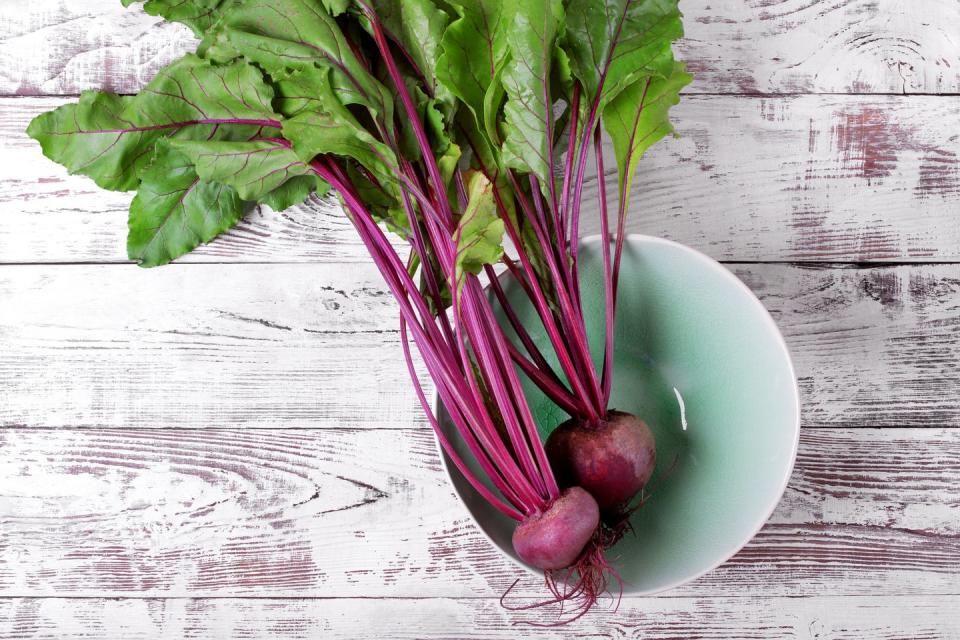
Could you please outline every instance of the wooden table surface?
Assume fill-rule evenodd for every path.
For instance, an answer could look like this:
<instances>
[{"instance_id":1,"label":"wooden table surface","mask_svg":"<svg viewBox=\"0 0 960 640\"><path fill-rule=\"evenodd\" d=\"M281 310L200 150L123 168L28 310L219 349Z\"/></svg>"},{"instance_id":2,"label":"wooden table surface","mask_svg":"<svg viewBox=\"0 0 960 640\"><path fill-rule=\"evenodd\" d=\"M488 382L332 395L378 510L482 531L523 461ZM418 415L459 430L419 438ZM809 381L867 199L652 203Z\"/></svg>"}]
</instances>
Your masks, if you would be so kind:
<instances>
[{"instance_id":1,"label":"wooden table surface","mask_svg":"<svg viewBox=\"0 0 960 640\"><path fill-rule=\"evenodd\" d=\"M781 326L795 357L803 398L803 430L796 469L780 506L758 536L723 567L659 597L625 599L616 613L601 609L567 630L518 629L496 600L518 573L482 537L448 486L403 366L394 305L340 210L319 201L282 213L257 210L237 230L170 267L143 271L125 260L126 194L109 193L45 160L23 131L30 118L91 87L134 93L166 62L194 46L188 32L112 0L0 0L0 560L0 638L138 638L664 638L960 639L960 2L956 0L682 0L688 36L677 48L697 76L675 113L680 139L660 142L641 165L631 229L679 240L723 261L756 292ZM518 587L522 597L542 594L540 582L526 577Z\"/></svg>"}]
</instances>

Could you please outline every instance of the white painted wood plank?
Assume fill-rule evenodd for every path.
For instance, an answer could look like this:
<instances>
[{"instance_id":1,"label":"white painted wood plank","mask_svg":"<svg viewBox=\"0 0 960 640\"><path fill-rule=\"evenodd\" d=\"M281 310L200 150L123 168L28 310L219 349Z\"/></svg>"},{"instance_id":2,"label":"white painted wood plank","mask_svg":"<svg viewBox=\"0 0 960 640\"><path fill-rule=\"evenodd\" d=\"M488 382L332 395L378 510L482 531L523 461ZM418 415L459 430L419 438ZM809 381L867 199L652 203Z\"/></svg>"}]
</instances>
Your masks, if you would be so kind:
<instances>
[{"instance_id":1,"label":"white painted wood plank","mask_svg":"<svg viewBox=\"0 0 960 640\"><path fill-rule=\"evenodd\" d=\"M680 138L660 141L640 163L631 202L629 230L667 237L695 247L718 259L753 261L951 261L960 257L960 97L887 97L815 96L768 98L701 96L685 98L676 109L675 124ZM595 184L583 195L595 213ZM584 231L599 231L598 216L594 213ZM611 167L611 183L615 183L615 161L611 155L605 165Z\"/></svg>"},{"instance_id":2,"label":"white painted wood plank","mask_svg":"<svg viewBox=\"0 0 960 640\"><path fill-rule=\"evenodd\" d=\"M366 258L336 208L314 204L285 213L257 212L238 230L190 260L336 262L341 264L294 267L178 267L158 276L123 267L0 269L0 424L11 426L237 427L229 431L0 430L0 594L360 596L484 596L502 591L514 574L472 527L443 479L398 358L392 306L372 268L341 265ZM678 239L727 260L957 260L960 229L953 218L960 189L956 100L824 97L779 99L688 98L679 111L682 139L656 151L638 184L646 210L640 229ZM958 580L957 430L805 431L801 458L786 499L757 540L725 566L669 598L628 601L617 614L598 614L576 631L584 637L773 637L940 638L960 635L953 609ZM957 320L959 277L955 266L824 272L784 267L736 267L780 320L797 354L808 425L960 425ZM960 7L946 0L920 5L890 0L811 3L789 0L748 5L685 2L689 37L679 48L699 76L692 92L957 92L960 88L960 53L952 24L960 24ZM492 600L80 600L0 598L0 637L518 637L511 620ZM62 2L0 3L0 93L74 93L82 87L134 92L166 61L193 45L189 33L107 0L93 0L78 8ZM30 114L57 101L7 100L0 107L0 262L122 261L126 195L102 193L87 181L57 173L20 134ZM239 427L329 427L320 432L241 430ZM869 597L729 598L826 593Z\"/></svg>"},{"instance_id":3,"label":"white painted wood plank","mask_svg":"<svg viewBox=\"0 0 960 640\"><path fill-rule=\"evenodd\" d=\"M146 15L139 4L124 10L119 0L85 0L79 3L62 0L32 0L28 2L5 0L0 3L0 94L43 95L76 94L85 89L100 89L121 93L135 92L150 80L164 65L196 47L196 40L187 28Z\"/></svg>"},{"instance_id":4,"label":"white painted wood plank","mask_svg":"<svg viewBox=\"0 0 960 640\"><path fill-rule=\"evenodd\" d=\"M821 640L949 640L960 637L960 623L953 613L960 605L959 596L895 597L822 597L800 598L654 598L625 600L616 612L598 610L572 626L545 630L513 625L514 617L490 600L152 600L22 599L0 600L0 637L4 640L46 639L57 640L145 640L155 638L284 639L367 640L382 638L393 640L513 640L517 638L603 640L750 639ZM526 617L547 623L551 618L543 614Z\"/></svg>"},{"instance_id":5,"label":"white painted wood plank","mask_svg":"<svg viewBox=\"0 0 960 640\"><path fill-rule=\"evenodd\" d=\"M698 248L718 259L740 261L950 261L960 259L960 103L957 98L813 96L781 98L689 96L675 109L679 139L660 142L640 165L629 229L670 238ZM0 262L96 262L125 260L126 209L132 194L103 192L85 177L69 177L63 169L43 157L38 146L22 132L33 115L63 103L61 99L0 99ZM315 202L278 214L265 210L251 214L238 229L187 257L183 261L368 261L354 231L334 204ZM589 181L585 194L584 234L597 232L596 181Z\"/></svg>"},{"instance_id":6,"label":"white painted wood plank","mask_svg":"<svg viewBox=\"0 0 960 640\"><path fill-rule=\"evenodd\" d=\"M827 3L798 0L777 0L745 3L740 0L681 0L687 37L677 45L677 52L698 76L690 92L759 93L827 92L832 93L955 93L960 91L960 43L956 36L960 7L952 0L925 0L921 3L898 0L838 0ZM138 4L125 11L115 0L87 0L82 3L68 3L63 0L32 0L28 3L9 0L0 4L0 94L75 94L84 89L105 88L119 92L135 92L167 62L194 48L195 41L187 28L146 16Z\"/></svg>"},{"instance_id":7,"label":"white painted wood plank","mask_svg":"<svg viewBox=\"0 0 960 640\"><path fill-rule=\"evenodd\" d=\"M734 265L731 270L752 288L776 320L791 349L801 387L803 421L806 426L911 426L920 427L960 425L960 401L956 401L960 378L960 264L841 269L776 265Z\"/></svg>"},{"instance_id":8,"label":"white painted wood plank","mask_svg":"<svg viewBox=\"0 0 960 640\"><path fill-rule=\"evenodd\" d=\"M0 267L0 370L0 426L157 428L265 427L425 427L403 363L394 304L373 266L356 264L245 265L178 265L146 271L130 265L12 266ZM921 265L859 269L827 269L781 265L732 265L733 270L758 294L779 323L792 350L802 389L805 426L960 426L960 265Z\"/></svg>"},{"instance_id":9,"label":"white painted wood plank","mask_svg":"<svg viewBox=\"0 0 960 640\"><path fill-rule=\"evenodd\" d=\"M688 61L697 78L689 90L737 93L957 93L960 89L960 5L952 0L833 0L829 2L812 2L808 0L681 0L680 5L685 15L686 39L677 47L680 57Z\"/></svg>"},{"instance_id":10,"label":"white painted wood plank","mask_svg":"<svg viewBox=\"0 0 960 640\"><path fill-rule=\"evenodd\" d=\"M89 597L123 596L446 597L498 597L519 576L518 596L541 597L542 581L522 574L481 536L440 469L431 434L423 430L72 430L8 429L0 431L0 503L3 515L3 560L0 564L0 597L65 595ZM796 468L784 498L767 525L749 545L726 564L694 582L670 592L671 596L754 596L954 594L960 579L960 508L953 490L960 480L960 429L804 430Z\"/></svg>"},{"instance_id":11,"label":"white painted wood plank","mask_svg":"<svg viewBox=\"0 0 960 640\"><path fill-rule=\"evenodd\" d=\"M0 426L214 427L218 426L307 427L407 426L421 418L410 384L398 338L395 306L373 265L325 265L185 265L148 271L131 265L14 267L0 268L0 333L4 347L0 356Z\"/></svg>"}]
</instances>

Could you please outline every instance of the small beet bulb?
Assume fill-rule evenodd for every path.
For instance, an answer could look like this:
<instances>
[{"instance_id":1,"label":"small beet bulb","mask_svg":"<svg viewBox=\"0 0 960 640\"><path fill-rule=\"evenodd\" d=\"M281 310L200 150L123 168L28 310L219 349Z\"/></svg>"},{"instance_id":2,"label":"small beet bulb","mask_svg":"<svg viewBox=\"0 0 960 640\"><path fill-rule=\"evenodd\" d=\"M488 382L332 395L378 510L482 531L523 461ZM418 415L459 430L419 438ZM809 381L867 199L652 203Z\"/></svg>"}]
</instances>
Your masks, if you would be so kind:
<instances>
[{"instance_id":1,"label":"small beet bulb","mask_svg":"<svg viewBox=\"0 0 960 640\"><path fill-rule=\"evenodd\" d=\"M604 514L621 515L628 502L647 484L654 470L656 459L654 436L648 426L633 414L610 410L607 419L596 425L570 420L559 426L546 440L545 449L558 481L564 486L580 486L593 496Z\"/></svg>"},{"instance_id":2,"label":"small beet bulb","mask_svg":"<svg viewBox=\"0 0 960 640\"><path fill-rule=\"evenodd\" d=\"M594 534L599 524L599 508L593 497L581 488L573 486L567 489L541 513L530 517L519 524L513 534L512 540L515 551L524 562L543 570L561 569L573 565Z\"/></svg>"}]
</instances>

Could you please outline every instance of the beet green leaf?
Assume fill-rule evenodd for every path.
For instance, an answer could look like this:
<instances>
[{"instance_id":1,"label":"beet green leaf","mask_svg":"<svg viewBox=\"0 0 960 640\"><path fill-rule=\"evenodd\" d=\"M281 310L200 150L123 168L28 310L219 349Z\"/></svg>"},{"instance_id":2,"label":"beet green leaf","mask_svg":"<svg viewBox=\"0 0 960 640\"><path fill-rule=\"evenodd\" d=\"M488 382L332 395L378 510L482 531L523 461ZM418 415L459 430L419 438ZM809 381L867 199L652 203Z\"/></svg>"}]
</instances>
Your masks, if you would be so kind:
<instances>
[{"instance_id":1,"label":"beet green leaf","mask_svg":"<svg viewBox=\"0 0 960 640\"><path fill-rule=\"evenodd\" d=\"M402 48L403 52L416 67L427 94L444 105L443 113L449 115L454 107L453 97L446 85L437 82L436 72L441 42L450 19L449 15L437 6L434 0L372 0L371 4L390 35Z\"/></svg>"},{"instance_id":2,"label":"beet green leaf","mask_svg":"<svg viewBox=\"0 0 960 640\"><path fill-rule=\"evenodd\" d=\"M458 128L469 143L469 147L476 155L481 165L492 170L499 165L499 154L494 152L501 143L497 122L498 112L504 91L499 78L509 51L506 45L507 28L512 14L511 5L503 0L457 0L451 3L458 16L446 29L441 42L441 52L437 60L436 73L438 81L460 101L462 106L457 115Z\"/></svg>"},{"instance_id":3,"label":"beet green leaf","mask_svg":"<svg viewBox=\"0 0 960 640\"><path fill-rule=\"evenodd\" d=\"M143 6L144 11L150 15L161 16L169 21L182 23L191 28L196 35L201 37L215 24L222 14L236 4L238 0L147 0ZM141 0L121 0L122 4L126 7Z\"/></svg>"},{"instance_id":4,"label":"beet green leaf","mask_svg":"<svg viewBox=\"0 0 960 640\"><path fill-rule=\"evenodd\" d=\"M203 180L227 185L235 189L241 199L248 201L259 201L294 177L315 176L311 168L296 155L285 140L272 138L243 141L172 141L171 146L186 156L194 163L196 172Z\"/></svg>"},{"instance_id":5,"label":"beet green leaf","mask_svg":"<svg viewBox=\"0 0 960 640\"><path fill-rule=\"evenodd\" d=\"M476 172L470 178L468 194L468 204L460 220L457 232L456 276L458 287L462 286L465 273L479 274L485 265L493 264L499 261L503 253L504 222L498 215L492 184L482 173Z\"/></svg>"},{"instance_id":6,"label":"beet green leaf","mask_svg":"<svg viewBox=\"0 0 960 640\"><path fill-rule=\"evenodd\" d=\"M262 197L259 202L278 212L302 203L312 194L323 195L329 192L329 186L317 177L311 176L301 176L292 178L279 187Z\"/></svg>"},{"instance_id":7,"label":"beet green leaf","mask_svg":"<svg viewBox=\"0 0 960 640\"><path fill-rule=\"evenodd\" d=\"M629 197L630 189L639 159L650 146L673 131L669 118L669 108L679 102L679 91L691 81L692 77L685 72L683 63L675 62L672 74L665 78L642 78L628 87L608 105L603 114L604 125L612 140L619 171L619 191L623 199Z\"/></svg>"},{"instance_id":8,"label":"beet green leaf","mask_svg":"<svg viewBox=\"0 0 960 640\"><path fill-rule=\"evenodd\" d=\"M673 71L672 41L682 36L682 23L676 0L570 0L567 4L567 28L564 40L564 46L569 55L572 72L583 85L587 108L594 103L598 93L600 110L628 85L645 76L668 77Z\"/></svg>"},{"instance_id":9,"label":"beet green leaf","mask_svg":"<svg viewBox=\"0 0 960 640\"><path fill-rule=\"evenodd\" d=\"M236 224L244 214L244 203L232 187L201 180L189 159L166 142L157 145L155 158L143 175L143 181L130 209L128 241L127 248L129 257L146 267L162 265L213 239Z\"/></svg>"},{"instance_id":10,"label":"beet green leaf","mask_svg":"<svg viewBox=\"0 0 960 640\"><path fill-rule=\"evenodd\" d=\"M556 39L562 23L563 9L560 0L531 0L517 5L507 34L510 56L502 75L503 85L506 91L504 160L508 166L530 172L539 178L546 190L554 179L553 137L554 133L553 106L555 97L551 95L550 84Z\"/></svg>"},{"instance_id":11,"label":"beet green leaf","mask_svg":"<svg viewBox=\"0 0 960 640\"><path fill-rule=\"evenodd\" d=\"M318 66L332 70L329 82L333 91L343 103L361 105L369 109L376 119L387 127L392 120L393 106L392 98L384 86L370 73L335 19L318 0L248 0L224 16L217 27L219 56L227 48L260 66L275 79L281 80L293 71L312 70ZM300 77L305 89L320 90L320 85L308 85L312 81L328 82L326 77L309 74Z\"/></svg>"},{"instance_id":12,"label":"beet green leaf","mask_svg":"<svg viewBox=\"0 0 960 640\"><path fill-rule=\"evenodd\" d=\"M69 104L35 118L27 129L28 134L40 142L46 156L67 167L70 172L91 176L101 187L113 190L130 190L136 188L142 172L152 157L153 147L159 139L166 137L185 139L251 135L262 129L276 130L280 123L271 106L273 91L256 68L244 61L216 67L192 54L163 69L136 97L125 97L93 92L85 92L78 103Z\"/></svg>"}]
</instances>

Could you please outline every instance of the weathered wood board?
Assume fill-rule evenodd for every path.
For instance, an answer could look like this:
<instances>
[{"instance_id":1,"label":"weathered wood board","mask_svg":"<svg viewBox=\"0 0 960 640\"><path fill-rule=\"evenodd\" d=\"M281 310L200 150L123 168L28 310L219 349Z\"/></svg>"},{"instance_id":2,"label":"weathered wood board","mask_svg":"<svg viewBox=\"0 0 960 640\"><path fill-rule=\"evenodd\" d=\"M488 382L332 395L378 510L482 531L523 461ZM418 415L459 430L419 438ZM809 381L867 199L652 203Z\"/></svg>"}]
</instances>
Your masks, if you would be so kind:
<instances>
[{"instance_id":1,"label":"weathered wood board","mask_svg":"<svg viewBox=\"0 0 960 640\"><path fill-rule=\"evenodd\" d=\"M308 600L232 599L118 600L25 598L0 601L0 638L7 640L141 640L152 638L199 638L269 640L280 638L292 640L368 640L376 637L403 640L513 640L517 638L603 640L671 640L695 638L705 640L800 640L821 639L880 640L950 640L960 636L960 621L945 614L960 607L958 596L890 597L848 597L818 596L801 598L669 598L625 599L616 612L599 610L570 628L555 629L513 625L514 618L491 600L469 599Z\"/></svg>"},{"instance_id":2,"label":"weathered wood board","mask_svg":"<svg viewBox=\"0 0 960 640\"><path fill-rule=\"evenodd\" d=\"M827 3L804 0L717 0L710 2L680 0L685 17L686 38L676 45L677 55L688 63L697 80L687 91L694 93L960 93L960 48L955 27L960 21L960 7L952 0L924 0L915 3L898 0L835 0ZM82 3L69 3L64 0L32 0L28 2L0 2L0 95L63 95L97 87L121 93L135 92L165 64L195 47L195 39L185 26L165 23L146 15L139 4L125 10L118 0L86 0Z\"/></svg>"},{"instance_id":3,"label":"weathered wood board","mask_svg":"<svg viewBox=\"0 0 960 640\"><path fill-rule=\"evenodd\" d=\"M166 63L195 47L193 34L116 0L0 0L0 640L156 638L583 638L758 638L889 640L960 639L960 256L960 7L956 0L681 0L687 35L675 48L697 77L674 114L680 138L659 143L641 165L629 230L676 239L723 261L758 294L779 324L794 354L803 395L803 429L798 463L783 501L759 535L724 566L661 598L625 599L618 611L598 610L576 626L560 630L517 627L496 599L517 575L470 522L444 477L402 364L394 305L336 204L315 201L282 213L255 210L237 229L171 267L147 272L125 264L125 212L132 194L106 193L46 160L23 132L30 118L89 88L135 93ZM596 229L596 178L590 178L585 233ZM542 588L528 577L516 595L537 598Z\"/></svg>"},{"instance_id":4,"label":"weathered wood board","mask_svg":"<svg viewBox=\"0 0 960 640\"><path fill-rule=\"evenodd\" d=\"M833 0L826 2L803 0L681 0L687 38L676 47L680 57L687 61L697 78L690 91L744 94L763 93L883 93L900 94L923 93L960 93L960 41L956 37L960 16L960 5L951 0L922 0L914 3L897 0Z\"/></svg>"},{"instance_id":5,"label":"weathered wood board","mask_svg":"<svg viewBox=\"0 0 960 640\"><path fill-rule=\"evenodd\" d=\"M628 230L670 238L704 251L716 259L738 261L960 261L960 98L920 97L801 96L772 98L691 96L674 110L679 139L660 141L639 166ZM86 177L69 177L64 169L43 157L37 144L23 133L31 117L64 103L64 99L0 99L0 262L100 262L125 261L126 210L133 194L103 192ZM332 200L295 207L281 214L265 209L254 212L236 230L182 259L186 261L313 261L327 259L369 261L352 227ZM584 234L599 232L595 179L590 179L585 190Z\"/></svg>"},{"instance_id":6,"label":"weathered wood board","mask_svg":"<svg viewBox=\"0 0 960 640\"><path fill-rule=\"evenodd\" d=\"M431 433L425 430L80 430L8 429L0 432L0 499L4 516L0 596L129 596L440 597L499 597L519 573L475 528L440 469ZM960 480L960 429L804 429L797 465L783 501L759 535L727 563L690 584L671 591L669 596L754 597L770 596L951 594L960 579L960 507L954 490ZM542 581L526 575L515 593L532 597L544 595Z\"/></svg>"},{"instance_id":7,"label":"weathered wood board","mask_svg":"<svg viewBox=\"0 0 960 640\"><path fill-rule=\"evenodd\" d=\"M129 265L25 265L0 268L0 394L0 425L38 427L196 428L219 427L404 427L424 423L402 359L395 306L372 265L322 264L177 265L148 271ZM960 265L915 265L842 269L769 264L728 265L757 293L778 322L792 350L803 396L803 418L805 426L960 426Z\"/></svg>"}]
</instances>

